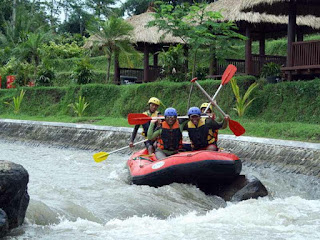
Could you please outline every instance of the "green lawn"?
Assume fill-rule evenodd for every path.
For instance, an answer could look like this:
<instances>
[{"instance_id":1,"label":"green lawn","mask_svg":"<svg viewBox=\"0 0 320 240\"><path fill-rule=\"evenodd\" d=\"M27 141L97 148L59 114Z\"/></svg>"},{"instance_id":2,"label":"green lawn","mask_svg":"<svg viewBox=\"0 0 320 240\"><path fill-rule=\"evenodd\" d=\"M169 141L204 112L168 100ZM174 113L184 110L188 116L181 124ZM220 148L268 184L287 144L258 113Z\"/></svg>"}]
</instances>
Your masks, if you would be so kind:
<instances>
[{"instance_id":1,"label":"green lawn","mask_svg":"<svg viewBox=\"0 0 320 240\"><path fill-rule=\"evenodd\" d=\"M246 132L243 136L261 137L270 138L282 139L287 140L295 140L309 142L320 143L320 126L316 124L311 124L296 122L285 122L281 123L260 121L249 119L244 118L240 119L237 119L246 130ZM130 127L125 118L97 117L83 117L79 118L67 116L49 117L30 116L22 115L0 115L0 118L40 121L62 122L77 123L85 123L99 125L122 127ZM228 129L220 130L220 134L232 134L232 132Z\"/></svg>"}]
</instances>

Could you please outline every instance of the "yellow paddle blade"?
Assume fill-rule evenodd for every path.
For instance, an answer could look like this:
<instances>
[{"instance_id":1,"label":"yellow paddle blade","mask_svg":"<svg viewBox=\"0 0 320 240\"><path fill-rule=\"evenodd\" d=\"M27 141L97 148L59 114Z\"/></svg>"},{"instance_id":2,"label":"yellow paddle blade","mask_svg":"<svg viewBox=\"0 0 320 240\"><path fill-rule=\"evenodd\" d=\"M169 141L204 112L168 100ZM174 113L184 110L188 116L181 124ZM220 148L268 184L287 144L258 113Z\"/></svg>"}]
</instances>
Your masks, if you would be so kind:
<instances>
[{"instance_id":1,"label":"yellow paddle blade","mask_svg":"<svg viewBox=\"0 0 320 240\"><path fill-rule=\"evenodd\" d=\"M106 160L109 155L109 153L105 152L98 152L100 153L95 153L93 156L94 161L97 162L101 162L105 160Z\"/></svg>"}]
</instances>

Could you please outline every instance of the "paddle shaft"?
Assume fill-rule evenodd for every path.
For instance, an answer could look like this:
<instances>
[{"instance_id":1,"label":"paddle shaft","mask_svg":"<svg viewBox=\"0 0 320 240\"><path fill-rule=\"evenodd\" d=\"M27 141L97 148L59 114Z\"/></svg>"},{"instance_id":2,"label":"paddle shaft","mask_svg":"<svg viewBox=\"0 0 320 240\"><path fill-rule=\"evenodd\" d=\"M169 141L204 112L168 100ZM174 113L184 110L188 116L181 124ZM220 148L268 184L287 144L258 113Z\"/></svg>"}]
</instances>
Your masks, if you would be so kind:
<instances>
[{"instance_id":1,"label":"paddle shaft","mask_svg":"<svg viewBox=\"0 0 320 240\"><path fill-rule=\"evenodd\" d=\"M113 151L109 152L109 154L117 152L130 147L131 146L127 146L123 147L119 149L117 149ZM149 139L146 139L135 143L134 145L136 145L147 141Z\"/></svg>"},{"instance_id":2,"label":"paddle shaft","mask_svg":"<svg viewBox=\"0 0 320 240\"><path fill-rule=\"evenodd\" d=\"M205 113L206 113L211 105L211 101L214 101L216 97L221 89L223 85L221 83L218 89L214 95L211 99L209 103L204 112Z\"/></svg>"},{"instance_id":3,"label":"paddle shaft","mask_svg":"<svg viewBox=\"0 0 320 240\"><path fill-rule=\"evenodd\" d=\"M234 75L237 70L236 66L229 64L224 72L222 76L221 83L218 89L214 95L211 99L210 103L209 103L204 112L205 113L207 112L211 104L211 101L214 101L220 90L221 90L222 86L228 83Z\"/></svg>"},{"instance_id":4,"label":"paddle shaft","mask_svg":"<svg viewBox=\"0 0 320 240\"><path fill-rule=\"evenodd\" d=\"M211 104L213 104L221 114L225 117L228 115L218 106L216 102L213 101L215 100L211 100L215 98L215 95L212 99L210 96L202 87L197 81L194 81L194 82L197 86L204 94L207 97ZM221 84L220 86L222 86Z\"/></svg>"},{"instance_id":5,"label":"paddle shaft","mask_svg":"<svg viewBox=\"0 0 320 240\"><path fill-rule=\"evenodd\" d=\"M166 118L162 116L163 117L149 117L153 120L163 120ZM186 119L190 117L187 116L177 116L178 119ZM206 118L210 116L200 116Z\"/></svg>"}]
</instances>

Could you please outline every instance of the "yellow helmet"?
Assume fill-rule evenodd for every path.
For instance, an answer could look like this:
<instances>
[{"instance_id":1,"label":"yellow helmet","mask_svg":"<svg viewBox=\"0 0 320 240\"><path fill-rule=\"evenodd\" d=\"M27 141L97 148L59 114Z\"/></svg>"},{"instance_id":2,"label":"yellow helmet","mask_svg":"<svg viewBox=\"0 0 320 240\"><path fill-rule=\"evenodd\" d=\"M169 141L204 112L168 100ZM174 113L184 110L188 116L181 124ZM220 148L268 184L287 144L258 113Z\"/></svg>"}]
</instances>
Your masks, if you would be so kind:
<instances>
[{"instance_id":1,"label":"yellow helmet","mask_svg":"<svg viewBox=\"0 0 320 240\"><path fill-rule=\"evenodd\" d=\"M158 105L159 106L161 102L158 98L154 97L151 97L148 102L148 104L152 103Z\"/></svg>"},{"instance_id":2,"label":"yellow helmet","mask_svg":"<svg viewBox=\"0 0 320 240\"><path fill-rule=\"evenodd\" d=\"M204 108L208 108L206 107L210 104L208 103L202 103L200 107L200 109ZM211 104L210 106L210 110L213 111L213 108Z\"/></svg>"}]
</instances>

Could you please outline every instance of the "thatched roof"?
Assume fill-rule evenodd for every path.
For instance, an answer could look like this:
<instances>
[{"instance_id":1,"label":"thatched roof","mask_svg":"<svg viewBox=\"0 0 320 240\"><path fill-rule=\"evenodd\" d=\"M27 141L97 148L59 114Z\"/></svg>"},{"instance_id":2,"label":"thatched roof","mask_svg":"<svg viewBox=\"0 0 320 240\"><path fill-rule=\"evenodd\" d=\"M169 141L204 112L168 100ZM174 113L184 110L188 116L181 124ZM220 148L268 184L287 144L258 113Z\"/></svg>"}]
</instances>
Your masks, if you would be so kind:
<instances>
[{"instance_id":1,"label":"thatched roof","mask_svg":"<svg viewBox=\"0 0 320 240\"><path fill-rule=\"evenodd\" d=\"M151 11L147 11L147 12L137 15L136 15L124 20L133 26L133 33L131 38L131 42L134 43L140 43L159 44L184 43L181 39L177 37L174 37L170 34L166 34L163 38L163 31L158 31L160 30L156 27L150 27L150 28L145 25L147 25L149 21L154 20L153 12ZM93 41L97 40L97 36L91 36L86 42L84 46L84 48L91 48L93 45Z\"/></svg>"},{"instance_id":2,"label":"thatched roof","mask_svg":"<svg viewBox=\"0 0 320 240\"><path fill-rule=\"evenodd\" d=\"M267 37L273 37L271 38L287 35L287 30L288 18L285 16L277 16L269 14L254 12L243 12L243 6L248 0L219 0L208 5L207 9L211 11L220 11L223 16L223 20L228 21L232 21L236 23L241 33L245 33L245 28L249 22L251 24L254 26L253 31L258 32L262 32L266 33ZM312 16L308 16L304 17L297 17L297 25L304 28L304 32L309 33L315 30L320 29L320 19Z\"/></svg>"},{"instance_id":3,"label":"thatched roof","mask_svg":"<svg viewBox=\"0 0 320 240\"><path fill-rule=\"evenodd\" d=\"M243 1L242 7L243 11L252 11L261 13L265 13L277 15L288 15L289 9L289 1L287 0L245 0L247 1ZM297 16L313 16L320 17L320 1L318 0L295 0L295 1L297 5Z\"/></svg>"},{"instance_id":4,"label":"thatched roof","mask_svg":"<svg viewBox=\"0 0 320 240\"><path fill-rule=\"evenodd\" d=\"M133 36L132 41L135 43L141 42L154 44L167 43L184 43L180 38L172 36L171 34L167 34L164 38L162 36L164 32L159 30L157 27L152 27L148 28L147 26L148 22L154 20L153 12L149 11L146 12L138 15L135 15L125 20L134 27L133 33Z\"/></svg>"}]
</instances>

